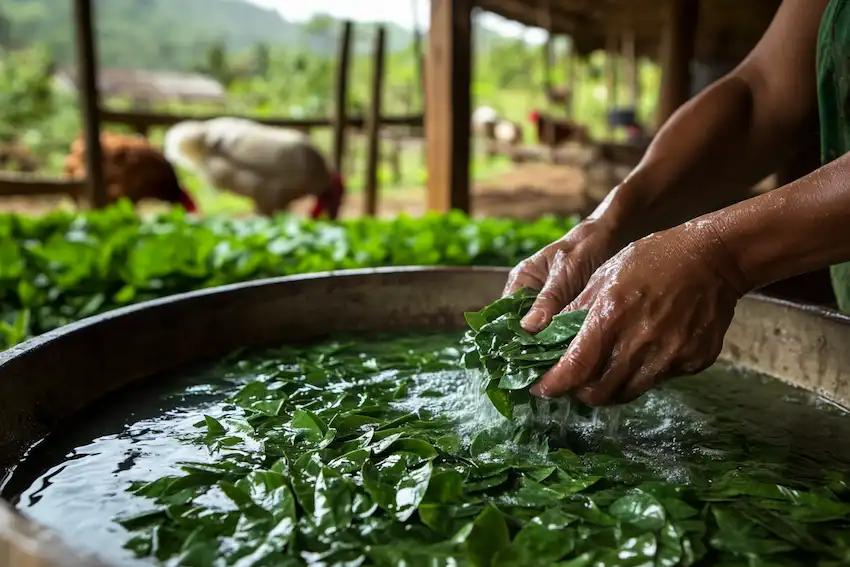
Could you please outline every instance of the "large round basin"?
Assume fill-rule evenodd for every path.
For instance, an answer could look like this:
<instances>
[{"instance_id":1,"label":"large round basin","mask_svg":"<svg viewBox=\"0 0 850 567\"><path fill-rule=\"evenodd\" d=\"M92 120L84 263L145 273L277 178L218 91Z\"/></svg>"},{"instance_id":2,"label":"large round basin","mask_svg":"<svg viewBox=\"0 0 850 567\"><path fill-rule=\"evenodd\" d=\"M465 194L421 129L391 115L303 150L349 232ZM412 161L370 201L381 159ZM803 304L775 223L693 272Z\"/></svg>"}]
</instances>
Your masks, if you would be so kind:
<instances>
[{"instance_id":1,"label":"large round basin","mask_svg":"<svg viewBox=\"0 0 850 567\"><path fill-rule=\"evenodd\" d=\"M109 393L150 377L195 361L214 358L237 348L316 339L336 332L444 329L464 328L463 311L476 310L500 295L508 270L493 268L405 268L316 274L266 280L206 290L143 303L78 322L29 341L0 354L0 486L28 451L50 432ZM752 295L741 300L724 346L723 359L818 392L840 404L850 407L850 348L850 319L836 313ZM77 549L80 542L66 542L14 511L0 499L0 567L93 567L105 565Z\"/></svg>"}]
</instances>

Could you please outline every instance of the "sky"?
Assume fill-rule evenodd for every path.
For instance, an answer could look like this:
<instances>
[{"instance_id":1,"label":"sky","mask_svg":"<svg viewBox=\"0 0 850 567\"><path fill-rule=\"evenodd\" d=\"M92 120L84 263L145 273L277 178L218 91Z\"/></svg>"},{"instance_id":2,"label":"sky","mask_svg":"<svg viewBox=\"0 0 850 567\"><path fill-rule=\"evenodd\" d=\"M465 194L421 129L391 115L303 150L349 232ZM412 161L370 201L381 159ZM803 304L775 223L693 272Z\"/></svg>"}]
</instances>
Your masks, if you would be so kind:
<instances>
[{"instance_id":1,"label":"sky","mask_svg":"<svg viewBox=\"0 0 850 567\"><path fill-rule=\"evenodd\" d=\"M428 24L430 3L426 0L248 0L256 4L277 9L285 19L293 21L304 21L319 13L328 13L340 18L350 19L356 21L381 21L392 22L408 28L412 27L414 19L412 6L417 5L420 27ZM486 26L496 30L505 35L516 37L525 36L528 41L543 42L546 34L541 30L529 28L517 23L506 20L494 14L483 13L479 16Z\"/></svg>"}]
</instances>

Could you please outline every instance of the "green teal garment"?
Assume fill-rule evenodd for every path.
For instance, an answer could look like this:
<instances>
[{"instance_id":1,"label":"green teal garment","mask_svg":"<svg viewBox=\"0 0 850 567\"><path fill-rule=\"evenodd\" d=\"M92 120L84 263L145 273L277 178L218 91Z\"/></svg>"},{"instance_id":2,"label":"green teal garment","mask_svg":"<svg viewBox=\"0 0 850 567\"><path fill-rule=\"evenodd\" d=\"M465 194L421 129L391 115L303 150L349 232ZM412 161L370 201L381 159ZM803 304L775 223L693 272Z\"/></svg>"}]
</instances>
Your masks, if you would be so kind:
<instances>
[{"instance_id":1,"label":"green teal garment","mask_svg":"<svg viewBox=\"0 0 850 567\"><path fill-rule=\"evenodd\" d=\"M821 148L821 161L825 165L850 151L850 78L850 7L847 0L831 0L823 17L818 35L817 58L818 99L819 109ZM850 262L830 266L832 285L841 312L850 313Z\"/></svg>"}]
</instances>

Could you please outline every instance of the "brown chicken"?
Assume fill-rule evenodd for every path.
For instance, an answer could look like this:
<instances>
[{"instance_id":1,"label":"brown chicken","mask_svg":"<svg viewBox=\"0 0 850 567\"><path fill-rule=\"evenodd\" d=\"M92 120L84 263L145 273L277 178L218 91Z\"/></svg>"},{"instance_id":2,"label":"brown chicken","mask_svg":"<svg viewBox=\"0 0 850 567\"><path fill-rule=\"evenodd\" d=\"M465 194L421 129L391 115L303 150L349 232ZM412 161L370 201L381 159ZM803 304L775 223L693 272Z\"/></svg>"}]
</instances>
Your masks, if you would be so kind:
<instances>
[{"instance_id":1,"label":"brown chicken","mask_svg":"<svg viewBox=\"0 0 850 567\"><path fill-rule=\"evenodd\" d=\"M154 199L182 205L191 213L197 210L195 203L180 185L175 170L160 150L155 148L145 137L107 132L101 132L101 145L103 157L104 179L107 186L108 202L113 203L122 198L126 198L135 204L144 199ZM64 161L64 172L66 177L76 179L86 178L85 143L81 135L73 143L70 150ZM74 195L75 200L79 203L83 195Z\"/></svg>"},{"instance_id":2,"label":"brown chicken","mask_svg":"<svg viewBox=\"0 0 850 567\"><path fill-rule=\"evenodd\" d=\"M537 111L530 113L529 120L536 125L537 140L539 144L548 144L547 137L552 136L551 144L556 146L570 141L574 141L582 143L589 141L589 134L587 128L579 124L568 118L560 118L544 115Z\"/></svg>"}]
</instances>

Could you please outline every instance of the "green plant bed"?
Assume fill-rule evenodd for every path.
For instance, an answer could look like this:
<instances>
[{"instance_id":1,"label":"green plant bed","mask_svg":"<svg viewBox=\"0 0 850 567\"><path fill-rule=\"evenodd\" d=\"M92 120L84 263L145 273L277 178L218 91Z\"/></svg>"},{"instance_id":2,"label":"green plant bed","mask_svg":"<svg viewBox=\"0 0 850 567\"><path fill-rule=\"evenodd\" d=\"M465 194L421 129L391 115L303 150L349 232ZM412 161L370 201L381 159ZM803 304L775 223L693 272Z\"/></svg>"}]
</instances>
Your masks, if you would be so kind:
<instances>
[{"instance_id":1,"label":"green plant bed","mask_svg":"<svg viewBox=\"0 0 850 567\"><path fill-rule=\"evenodd\" d=\"M60 212L36 219L13 215L0 216L0 348L7 348L27 338L82 318L132 303L207 287L269 277L330 270L407 265L472 265L511 266L561 235L575 224L575 219L546 218L532 223L505 219L473 220L460 213L426 215L420 218L400 217L392 220L358 219L336 223L283 216L273 219L193 218L179 209L151 219L140 219L129 204L120 204L105 210L83 214Z\"/></svg>"}]
</instances>

